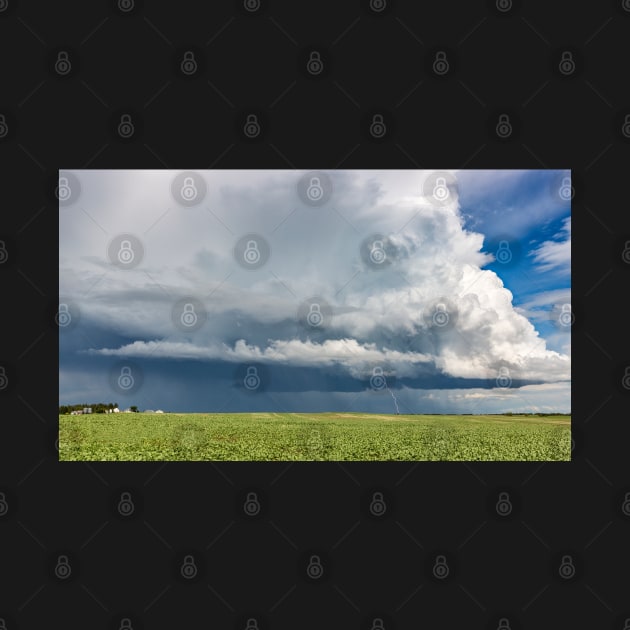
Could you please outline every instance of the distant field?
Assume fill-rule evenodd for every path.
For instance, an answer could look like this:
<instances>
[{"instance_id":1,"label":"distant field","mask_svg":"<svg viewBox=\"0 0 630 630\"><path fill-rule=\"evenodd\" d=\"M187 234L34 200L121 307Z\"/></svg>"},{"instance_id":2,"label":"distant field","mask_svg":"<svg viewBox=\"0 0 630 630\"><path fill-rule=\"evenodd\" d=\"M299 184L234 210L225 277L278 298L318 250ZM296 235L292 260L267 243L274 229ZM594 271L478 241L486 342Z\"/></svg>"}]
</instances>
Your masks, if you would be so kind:
<instances>
[{"instance_id":1,"label":"distant field","mask_svg":"<svg viewBox=\"0 0 630 630\"><path fill-rule=\"evenodd\" d=\"M571 443L570 416L433 415L386 415L351 413L300 414L288 413L193 414L122 414L60 415L59 458L65 461L174 461L178 460L245 461L364 461L369 460L392 461L475 461L479 460L532 461L570 460Z\"/></svg>"}]
</instances>

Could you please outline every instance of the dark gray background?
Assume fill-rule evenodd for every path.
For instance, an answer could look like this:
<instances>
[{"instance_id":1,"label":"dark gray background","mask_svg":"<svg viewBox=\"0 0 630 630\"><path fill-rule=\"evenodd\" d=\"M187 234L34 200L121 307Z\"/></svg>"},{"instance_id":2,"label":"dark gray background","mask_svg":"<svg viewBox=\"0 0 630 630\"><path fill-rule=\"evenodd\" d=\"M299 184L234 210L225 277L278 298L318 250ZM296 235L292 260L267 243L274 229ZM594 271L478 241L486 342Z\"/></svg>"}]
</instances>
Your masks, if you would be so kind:
<instances>
[{"instance_id":1,"label":"dark gray background","mask_svg":"<svg viewBox=\"0 0 630 630\"><path fill-rule=\"evenodd\" d=\"M629 613L630 518L621 510L629 484L627 411L630 393L621 383L629 359L625 297L630 269L621 256L630 235L626 188L630 141L622 132L630 101L627 78L630 47L630 2L553 3L514 0L506 13L493 2L298 2L263 0L253 13L237 2L159 4L135 1L127 13L115 2L33 2L1 0L0 11L0 156L3 205L0 232L8 256L1 265L3 334L0 361L8 379L0 397L0 615L7 628L247 628L306 628L374 628L374 617L386 628L506 628L543 628L576 627L623 628ZM574 314L573 462L569 463L495 464L438 463L362 464L91 464L58 462L57 449L57 200L54 195L58 169L99 168L572 168L575 193L572 307ZM262 510L250 518L241 509L248 492L257 492ZM494 508L500 492L509 492L514 510L504 518ZM312 554L321 557L323 576L310 581L305 569ZM192 555L198 571L193 580L182 579L180 568L185 555ZM194 51L197 73L185 76L179 67L185 51ZM256 113L261 133L250 138L241 131L249 113ZM381 492L388 508L378 517L368 510L373 492ZM433 578L435 556L444 555L450 572L444 581ZM314 78L305 69L312 50L320 53L323 71ZM445 51L450 68L444 76L432 72L436 51ZM512 135L500 138L494 130L501 114L510 116ZM131 494L135 510L125 517L117 509L122 491ZM53 69L60 51L67 52L71 71L62 77ZM375 138L368 131L374 114L380 114L388 132ZM135 133L122 138L117 131L122 114L130 115ZM71 572L65 580L54 576L60 554L67 556ZM573 560L574 576L564 580L557 569L566 554ZM570 52L575 65L568 76L559 71L563 53Z\"/></svg>"}]
</instances>

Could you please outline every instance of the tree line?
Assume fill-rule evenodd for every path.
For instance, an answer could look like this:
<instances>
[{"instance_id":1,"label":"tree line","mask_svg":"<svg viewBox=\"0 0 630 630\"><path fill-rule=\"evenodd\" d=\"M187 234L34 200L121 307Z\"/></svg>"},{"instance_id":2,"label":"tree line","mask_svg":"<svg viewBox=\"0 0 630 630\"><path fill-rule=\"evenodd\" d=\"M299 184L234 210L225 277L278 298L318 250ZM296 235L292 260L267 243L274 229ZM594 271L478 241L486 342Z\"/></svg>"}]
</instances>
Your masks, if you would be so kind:
<instances>
[{"instance_id":1,"label":"tree line","mask_svg":"<svg viewBox=\"0 0 630 630\"><path fill-rule=\"evenodd\" d=\"M86 403L70 405L59 405L59 415L68 415L73 411L80 411L86 408L91 408L92 413L107 413L108 410L112 410L119 407L117 402L111 403L100 403L92 403L90 404ZM138 412L137 406L130 406L131 411Z\"/></svg>"}]
</instances>

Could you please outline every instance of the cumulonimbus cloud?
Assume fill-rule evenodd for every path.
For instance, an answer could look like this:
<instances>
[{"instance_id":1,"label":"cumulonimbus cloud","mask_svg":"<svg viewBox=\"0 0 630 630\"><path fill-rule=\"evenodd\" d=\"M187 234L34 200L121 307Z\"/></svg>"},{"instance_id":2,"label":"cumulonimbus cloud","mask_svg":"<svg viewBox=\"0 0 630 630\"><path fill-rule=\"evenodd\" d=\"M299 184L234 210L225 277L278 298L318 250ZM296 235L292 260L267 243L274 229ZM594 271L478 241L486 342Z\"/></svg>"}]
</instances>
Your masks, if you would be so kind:
<instances>
[{"instance_id":1,"label":"cumulonimbus cloud","mask_svg":"<svg viewBox=\"0 0 630 630\"><path fill-rule=\"evenodd\" d=\"M147 242L147 265L124 273L124 292L115 271L100 282L102 268L84 272L68 247L63 250L69 269L75 269L77 286L91 289L90 301L84 303L84 318L126 332L137 340L114 348L91 348L85 353L103 356L261 362L310 367L340 366L352 375L361 373L363 364L385 362L401 377L429 371L458 378L485 379L501 366L510 366L523 379L540 382L570 380L570 357L547 349L544 340L526 316L513 306L512 294L495 272L482 268L492 259L482 251L484 235L465 229L458 202L432 204L422 192L422 174L412 172L396 179L396 188L388 187L388 172L334 172L335 192L329 208L296 208L294 180L302 173L274 172L273 185L260 181L254 198L234 185L212 200L213 213L236 234L249 232L252 212L245 205L255 203L256 216L268 216L271 262L258 273L244 272L232 260L232 241L209 213L203 214L213 231L200 235L201 215L188 225L185 214L168 213L162 221L174 237L169 246L167 260L179 260L178 266L161 265ZM169 307L181 295L198 295L209 313L208 323L185 339L172 326ZM304 339L295 319L301 299L318 294L330 304L333 314L322 337ZM564 240L544 243L534 251L535 260L545 269L566 264L570 257L570 219L565 225ZM361 242L371 233L384 235L391 263L379 270L367 264L361 254ZM442 332L433 330L427 317L440 300L447 301L455 325ZM293 321L293 325L262 338L267 327ZM221 207L230 208L231 214L221 214ZM151 234L160 230L159 222Z\"/></svg>"}]
</instances>

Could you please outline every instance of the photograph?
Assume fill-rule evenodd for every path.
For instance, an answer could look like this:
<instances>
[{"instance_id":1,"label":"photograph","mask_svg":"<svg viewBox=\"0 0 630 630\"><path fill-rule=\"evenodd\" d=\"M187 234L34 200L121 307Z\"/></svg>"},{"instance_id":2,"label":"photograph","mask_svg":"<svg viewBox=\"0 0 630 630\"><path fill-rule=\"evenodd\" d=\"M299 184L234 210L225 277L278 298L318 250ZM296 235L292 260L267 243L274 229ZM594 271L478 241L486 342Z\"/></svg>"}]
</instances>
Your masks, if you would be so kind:
<instances>
[{"instance_id":1,"label":"photograph","mask_svg":"<svg viewBox=\"0 0 630 630\"><path fill-rule=\"evenodd\" d=\"M347 170L314 168L277 170L60 170L57 194L59 201L59 304L55 316L59 337L59 460L76 461L571 461L571 422L571 204L574 194L570 170Z\"/></svg>"}]
</instances>

